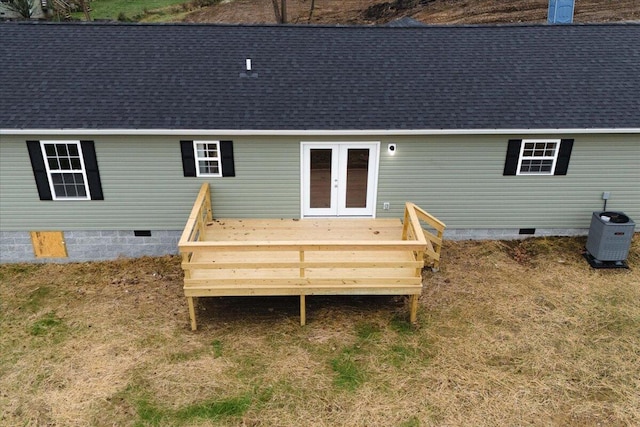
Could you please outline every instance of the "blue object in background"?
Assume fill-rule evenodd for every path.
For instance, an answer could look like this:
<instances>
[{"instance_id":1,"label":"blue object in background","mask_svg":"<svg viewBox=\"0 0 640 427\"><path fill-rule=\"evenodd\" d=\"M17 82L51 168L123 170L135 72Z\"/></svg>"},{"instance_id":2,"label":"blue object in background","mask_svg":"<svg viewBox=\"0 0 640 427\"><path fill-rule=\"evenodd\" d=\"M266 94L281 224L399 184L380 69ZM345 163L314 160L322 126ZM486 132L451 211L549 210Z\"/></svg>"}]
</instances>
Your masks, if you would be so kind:
<instances>
[{"instance_id":1,"label":"blue object in background","mask_svg":"<svg viewBox=\"0 0 640 427\"><path fill-rule=\"evenodd\" d=\"M574 8L575 0L549 0L548 15L548 24L571 24L573 21Z\"/></svg>"}]
</instances>

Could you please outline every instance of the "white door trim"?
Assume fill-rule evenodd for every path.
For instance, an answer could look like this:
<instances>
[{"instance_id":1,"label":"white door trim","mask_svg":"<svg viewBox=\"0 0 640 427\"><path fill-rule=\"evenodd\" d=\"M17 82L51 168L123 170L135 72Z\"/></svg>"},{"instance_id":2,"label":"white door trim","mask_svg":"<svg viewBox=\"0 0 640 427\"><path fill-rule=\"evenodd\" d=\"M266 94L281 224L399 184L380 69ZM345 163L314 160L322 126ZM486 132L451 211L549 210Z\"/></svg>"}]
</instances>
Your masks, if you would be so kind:
<instances>
[{"instance_id":1,"label":"white door trim","mask_svg":"<svg viewBox=\"0 0 640 427\"><path fill-rule=\"evenodd\" d=\"M378 178L380 155L380 141L358 141L354 142L338 141L301 141L300 148L300 161L301 167L300 172L301 194L301 218L310 217L346 217L375 218L376 214ZM337 193L334 193L335 201L335 206L325 210L315 209L313 213L309 213L309 196L308 185L310 166L310 161L307 151L314 148L327 149L336 149L336 155L332 157L332 180L341 179ZM346 197L346 180L342 172L347 166L338 165L339 161L345 162L346 153L349 148L366 148L371 150L370 154L367 187L367 208L346 208L338 201Z\"/></svg>"},{"instance_id":2,"label":"white door trim","mask_svg":"<svg viewBox=\"0 0 640 427\"><path fill-rule=\"evenodd\" d=\"M329 143L301 143L301 217L336 217L336 203L338 196L338 178L339 144ZM310 208L310 191L308 191L310 176L310 156L306 154L315 149L332 149L331 164L331 193L330 198L332 202L330 208Z\"/></svg>"}]
</instances>

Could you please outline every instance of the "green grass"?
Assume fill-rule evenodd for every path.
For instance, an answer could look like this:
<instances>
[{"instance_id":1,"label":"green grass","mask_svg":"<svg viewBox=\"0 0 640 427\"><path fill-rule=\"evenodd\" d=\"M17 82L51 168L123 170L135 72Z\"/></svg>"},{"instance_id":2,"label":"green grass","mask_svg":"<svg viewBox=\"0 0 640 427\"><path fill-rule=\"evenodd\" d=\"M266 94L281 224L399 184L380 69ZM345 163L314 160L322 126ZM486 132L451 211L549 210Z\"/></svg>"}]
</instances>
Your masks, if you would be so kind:
<instances>
[{"instance_id":1,"label":"green grass","mask_svg":"<svg viewBox=\"0 0 640 427\"><path fill-rule=\"evenodd\" d=\"M340 356L331 360L331 366L336 375L334 382L337 387L345 390L353 391L365 381L366 377L365 371L359 363L355 360L353 355L349 352L343 352Z\"/></svg>"},{"instance_id":2,"label":"green grass","mask_svg":"<svg viewBox=\"0 0 640 427\"><path fill-rule=\"evenodd\" d=\"M137 402L136 408L139 419L136 423L136 427L140 426L157 426L167 418L167 412L162 410L149 402L147 399L142 399Z\"/></svg>"},{"instance_id":3,"label":"green grass","mask_svg":"<svg viewBox=\"0 0 640 427\"><path fill-rule=\"evenodd\" d=\"M416 330L408 321L393 317L387 330L376 323L364 322L357 323L354 329L356 340L355 344L343 347L338 356L329 359L329 363L334 374L334 385L339 389L354 391L362 385L368 378L368 371L376 367L371 366L372 361L367 359L367 355L375 354L382 360L388 361L390 365L400 369L407 361L416 361L423 364L428 364L430 357L427 353L427 348L423 348L415 344L403 342ZM397 336L394 344L389 346L380 342L384 335L388 338L393 330Z\"/></svg>"},{"instance_id":4,"label":"green grass","mask_svg":"<svg viewBox=\"0 0 640 427\"><path fill-rule=\"evenodd\" d=\"M32 324L29 331L31 335L36 336L44 336L54 334L55 332L60 330L64 327L63 320L55 315L55 312L49 312Z\"/></svg>"},{"instance_id":5,"label":"green grass","mask_svg":"<svg viewBox=\"0 0 640 427\"><path fill-rule=\"evenodd\" d=\"M410 335L417 331L414 326L408 321L403 317L395 316L390 320L390 325L391 329L401 335Z\"/></svg>"},{"instance_id":6,"label":"green grass","mask_svg":"<svg viewBox=\"0 0 640 427\"><path fill-rule=\"evenodd\" d=\"M358 323L356 326L356 334L360 340L373 340L381 336L382 330L379 325L370 323Z\"/></svg>"},{"instance_id":7,"label":"green grass","mask_svg":"<svg viewBox=\"0 0 640 427\"><path fill-rule=\"evenodd\" d=\"M129 402L136 416L132 421L134 427L161 426L187 426L197 424L203 421L218 421L240 417L250 409L254 403L258 405L271 398L270 390L263 390L256 388L241 394L229 397L218 396L206 398L190 404L175 408L160 402L155 398L149 388L150 379L138 372L129 385L112 397L111 401Z\"/></svg>"},{"instance_id":8,"label":"green grass","mask_svg":"<svg viewBox=\"0 0 640 427\"><path fill-rule=\"evenodd\" d=\"M135 1L129 0L95 0L91 2L92 10L90 14L93 20L102 20L106 19L117 20L121 14L132 20L136 20L148 13L147 12L185 3L185 0L139 0ZM74 18L79 19L84 19L84 13L74 13Z\"/></svg>"},{"instance_id":9,"label":"green grass","mask_svg":"<svg viewBox=\"0 0 640 427\"><path fill-rule=\"evenodd\" d=\"M252 401L251 395L246 394L241 396L206 402L188 406L175 412L175 419L181 423L187 423L196 420L209 420L216 421L226 417L238 417L242 415L248 410L251 405Z\"/></svg>"},{"instance_id":10,"label":"green grass","mask_svg":"<svg viewBox=\"0 0 640 427\"><path fill-rule=\"evenodd\" d=\"M90 13L91 20L116 20L130 22L147 22L151 23L156 22L181 22L192 11L200 8L213 5L221 0L92 0L91 5L92 10ZM85 20L84 12L79 11L72 14L74 19Z\"/></svg>"},{"instance_id":11,"label":"green grass","mask_svg":"<svg viewBox=\"0 0 640 427\"><path fill-rule=\"evenodd\" d=\"M414 416L415 417L412 417L408 420L402 423L401 423L399 427L420 427L421 424L418 418Z\"/></svg>"},{"instance_id":12,"label":"green grass","mask_svg":"<svg viewBox=\"0 0 640 427\"><path fill-rule=\"evenodd\" d=\"M215 358L218 358L222 356L222 351L223 345L221 341L216 339L217 340L213 340L212 344L213 353Z\"/></svg>"},{"instance_id":13,"label":"green grass","mask_svg":"<svg viewBox=\"0 0 640 427\"><path fill-rule=\"evenodd\" d=\"M337 388L352 391L356 390L360 385L364 383L367 378L366 364L363 355L369 351L369 346L362 346L367 343L361 339L358 344L351 346L344 347L338 356L331 359L330 364L335 375L334 384ZM361 330L357 326L356 330Z\"/></svg>"},{"instance_id":14,"label":"green grass","mask_svg":"<svg viewBox=\"0 0 640 427\"><path fill-rule=\"evenodd\" d=\"M409 360L411 360L419 356L419 351L417 348L404 345L392 345L390 349L391 353L391 360L393 365L398 367L403 363Z\"/></svg>"},{"instance_id":15,"label":"green grass","mask_svg":"<svg viewBox=\"0 0 640 427\"><path fill-rule=\"evenodd\" d=\"M191 425L195 422L208 420L209 421L219 421L226 418L240 417L251 407L253 400L252 395L248 393L243 395L234 397L206 401L186 406L175 410L153 404L146 397L138 399L135 405L138 418L135 423L135 427L150 426L178 426Z\"/></svg>"},{"instance_id":16,"label":"green grass","mask_svg":"<svg viewBox=\"0 0 640 427\"><path fill-rule=\"evenodd\" d=\"M22 263L18 264L9 264L3 265L0 271L0 281L11 278L13 279L17 277L26 276L36 273L39 269L43 267L43 264L31 264Z\"/></svg>"}]
</instances>

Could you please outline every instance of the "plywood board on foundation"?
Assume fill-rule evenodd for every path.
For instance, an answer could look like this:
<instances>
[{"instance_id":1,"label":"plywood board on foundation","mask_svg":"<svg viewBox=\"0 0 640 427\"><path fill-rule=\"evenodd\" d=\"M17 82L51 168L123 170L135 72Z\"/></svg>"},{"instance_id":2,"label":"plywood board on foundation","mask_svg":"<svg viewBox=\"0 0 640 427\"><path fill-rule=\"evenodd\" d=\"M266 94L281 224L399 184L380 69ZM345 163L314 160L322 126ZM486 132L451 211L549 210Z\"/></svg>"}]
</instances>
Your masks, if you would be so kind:
<instances>
[{"instance_id":1,"label":"plywood board on foundation","mask_svg":"<svg viewBox=\"0 0 640 427\"><path fill-rule=\"evenodd\" d=\"M64 238L64 233L61 231L31 231L31 238L34 251L36 258L65 258L68 256Z\"/></svg>"}]
</instances>

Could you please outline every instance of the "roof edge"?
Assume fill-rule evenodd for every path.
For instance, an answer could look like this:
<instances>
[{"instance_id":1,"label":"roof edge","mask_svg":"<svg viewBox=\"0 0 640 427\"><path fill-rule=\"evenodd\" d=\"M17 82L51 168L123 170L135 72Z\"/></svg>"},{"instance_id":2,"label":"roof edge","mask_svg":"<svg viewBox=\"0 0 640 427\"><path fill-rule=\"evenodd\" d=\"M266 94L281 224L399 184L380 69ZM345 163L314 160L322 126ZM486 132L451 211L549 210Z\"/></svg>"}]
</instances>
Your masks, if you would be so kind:
<instances>
[{"instance_id":1,"label":"roof edge","mask_svg":"<svg viewBox=\"0 0 640 427\"><path fill-rule=\"evenodd\" d=\"M375 25L357 24L307 24L295 23L281 24L265 22L243 23L209 22L124 22L108 19L89 21L63 21L59 22L35 20L0 20L0 24L10 25L55 26L68 26L85 27L108 26L131 27L235 27L243 28L252 27L311 29L323 28L358 29L390 29L394 31L401 29L414 29L438 28L442 29L463 28L471 29L496 28L514 28L545 27L555 29L561 28L582 27L627 26L640 26L640 20L629 20L594 22L573 22L572 24L552 25L545 21L529 22L481 23L430 23L419 21L424 25L418 26L407 26L395 27L384 24Z\"/></svg>"},{"instance_id":2,"label":"roof edge","mask_svg":"<svg viewBox=\"0 0 640 427\"><path fill-rule=\"evenodd\" d=\"M321 130L300 129L296 130L252 129L241 130L235 129L85 129L0 129L0 135L48 135L57 136L80 135L139 135L158 136L162 135L173 136L205 135L262 136L368 136L379 135L404 136L419 135L423 136L434 135L485 135L518 134L631 134L640 133L640 128L550 128L531 129L524 128L502 129L369 129Z\"/></svg>"}]
</instances>

